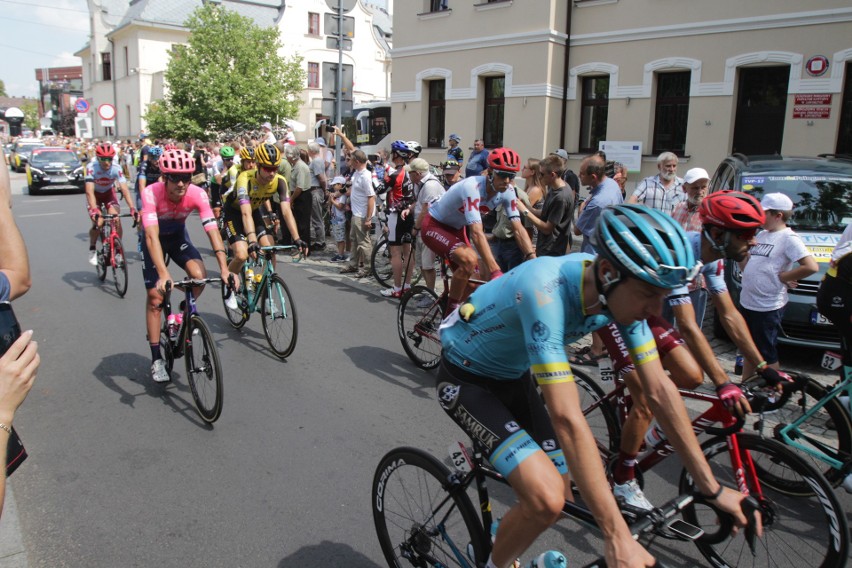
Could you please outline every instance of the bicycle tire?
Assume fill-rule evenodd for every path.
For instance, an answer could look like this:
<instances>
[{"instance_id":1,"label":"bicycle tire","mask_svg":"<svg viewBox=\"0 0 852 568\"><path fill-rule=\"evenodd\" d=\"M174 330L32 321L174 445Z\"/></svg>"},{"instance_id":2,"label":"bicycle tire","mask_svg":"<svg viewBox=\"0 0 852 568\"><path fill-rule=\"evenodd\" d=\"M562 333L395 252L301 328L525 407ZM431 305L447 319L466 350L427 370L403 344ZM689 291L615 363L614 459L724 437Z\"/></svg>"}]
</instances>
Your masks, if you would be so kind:
<instances>
[{"instance_id":1,"label":"bicycle tire","mask_svg":"<svg viewBox=\"0 0 852 568\"><path fill-rule=\"evenodd\" d=\"M797 428L801 435L825 445L835 458L841 461L849 460L852 455L852 421L840 401L835 398L830 400L816 413ZM792 423L827 395L829 389L812 380L808 380L803 390L794 391L787 402L772 412L763 415L764 431L780 442L784 443L778 432L781 426ZM836 487L843 481L845 476L842 470L836 469L817 457L795 448L791 447L823 474L832 486ZM763 481L770 484L779 491L786 491L792 495L801 494L808 495L812 489L805 484L793 484L785 480L773 478L769 472L759 472ZM797 441L818 451L823 451L800 436Z\"/></svg>"},{"instance_id":2,"label":"bicycle tire","mask_svg":"<svg viewBox=\"0 0 852 568\"><path fill-rule=\"evenodd\" d=\"M580 404L587 421L598 444L601 455L607 465L611 458L619 451L621 428L614 410L608 401L603 401L606 395L603 389L586 373L576 368L572 368L575 383L578 387L578 393L580 397Z\"/></svg>"},{"instance_id":3,"label":"bicycle tire","mask_svg":"<svg viewBox=\"0 0 852 568\"><path fill-rule=\"evenodd\" d=\"M128 285L128 272L125 252L121 240L116 238L114 242L113 258L114 262L112 266L113 278L116 291L120 297L124 297L127 291Z\"/></svg>"},{"instance_id":4,"label":"bicycle tire","mask_svg":"<svg viewBox=\"0 0 852 568\"><path fill-rule=\"evenodd\" d=\"M464 487L452 483L450 470L433 456L416 448L396 448L385 455L379 463L374 476L371 493L374 522L377 536L385 558L391 568L418 566L471 567L484 565L490 552L490 540L483 529L481 521Z\"/></svg>"},{"instance_id":5,"label":"bicycle tire","mask_svg":"<svg viewBox=\"0 0 852 568\"><path fill-rule=\"evenodd\" d=\"M686 521L703 529L706 534L694 542L699 550L712 565L720 568L756 566L776 568L809 566L823 568L832 568L846 566L849 536L845 513L830 485L819 471L788 448L776 441L749 434L737 434L740 448L750 454L753 461L767 467L782 468L790 475L798 475L814 489L810 497L794 496L779 492L762 482L759 487L749 487L749 491L760 503L763 521L764 535L756 541L754 557L751 553L741 531L730 539L729 528L709 505L695 504L684 510L683 515ZM717 480L730 487L737 487L726 438L716 437L702 444L702 450ZM679 488L681 493L695 491L691 476L684 469L681 474ZM746 472L746 482L750 484L750 475Z\"/></svg>"},{"instance_id":6,"label":"bicycle tire","mask_svg":"<svg viewBox=\"0 0 852 568\"><path fill-rule=\"evenodd\" d=\"M212 335L203 319L195 313L190 318L186 332L186 349L185 358L187 377L195 404L200 415L205 422L212 423L216 421L221 414L223 399L223 391L221 367L218 355Z\"/></svg>"},{"instance_id":7,"label":"bicycle tire","mask_svg":"<svg viewBox=\"0 0 852 568\"><path fill-rule=\"evenodd\" d=\"M248 299L245 292L246 288L244 274L240 271L239 277L240 283L239 291L234 292L238 306L236 310L229 309L225 302L226 296L228 292L228 287L227 283L222 283L222 296L223 306L226 317L233 328L240 329L245 325L249 318L248 307Z\"/></svg>"},{"instance_id":8,"label":"bicycle tire","mask_svg":"<svg viewBox=\"0 0 852 568\"><path fill-rule=\"evenodd\" d=\"M385 288L391 287L393 283L393 273L391 263L390 252L387 239L383 237L372 250L370 262L371 272L373 276L380 285Z\"/></svg>"},{"instance_id":9,"label":"bicycle tire","mask_svg":"<svg viewBox=\"0 0 852 568\"><path fill-rule=\"evenodd\" d=\"M296 308L291 294L285 282L277 274L273 274L268 280L261 297L261 313L264 333L273 353L280 358L284 359L292 353L296 345L298 334L298 318Z\"/></svg>"},{"instance_id":10,"label":"bicycle tire","mask_svg":"<svg viewBox=\"0 0 852 568\"><path fill-rule=\"evenodd\" d=\"M101 282L105 281L107 274L108 252L109 254L108 246L104 245L103 241L99 235L97 246L97 251L96 255L97 261L96 269L98 278Z\"/></svg>"},{"instance_id":11,"label":"bicycle tire","mask_svg":"<svg viewBox=\"0 0 852 568\"><path fill-rule=\"evenodd\" d=\"M410 359L420 368L427 370L437 367L440 362L442 351L439 334L439 327L443 317L443 310L437 294L432 290L424 286L414 286L404 294L400 302L397 320L398 332L403 348ZM418 307L416 303L425 297L430 297L431 301L428 307Z\"/></svg>"}]
</instances>

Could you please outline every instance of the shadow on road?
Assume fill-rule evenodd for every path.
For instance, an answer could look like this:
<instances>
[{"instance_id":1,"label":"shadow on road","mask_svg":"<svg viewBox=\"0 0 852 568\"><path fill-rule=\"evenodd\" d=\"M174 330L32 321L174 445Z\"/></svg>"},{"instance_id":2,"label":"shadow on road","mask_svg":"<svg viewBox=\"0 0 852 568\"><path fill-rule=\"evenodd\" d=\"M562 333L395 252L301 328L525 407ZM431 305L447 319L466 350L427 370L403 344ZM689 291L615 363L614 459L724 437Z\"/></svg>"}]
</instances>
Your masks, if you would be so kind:
<instances>
[{"instance_id":1,"label":"shadow on road","mask_svg":"<svg viewBox=\"0 0 852 568\"><path fill-rule=\"evenodd\" d=\"M361 346L347 348L342 350L358 368L391 384L409 389L419 397L431 399L435 397L435 377L434 373L415 368L413 363L404 355L377 346Z\"/></svg>"},{"instance_id":2,"label":"shadow on road","mask_svg":"<svg viewBox=\"0 0 852 568\"><path fill-rule=\"evenodd\" d=\"M288 568L296 566L345 566L349 568L380 568L380 566L362 554L352 549L349 545L327 541L323 541L319 544L306 546L279 561L279 568Z\"/></svg>"},{"instance_id":3,"label":"shadow on road","mask_svg":"<svg viewBox=\"0 0 852 568\"><path fill-rule=\"evenodd\" d=\"M101 283L95 271L95 267L90 271L78 271L68 272L62 275L62 280L76 291L81 291L87 288L98 287L103 287L106 292L110 293L116 298L119 296L115 290L113 282L111 279L111 273L108 272L106 280Z\"/></svg>"},{"instance_id":4,"label":"shadow on road","mask_svg":"<svg viewBox=\"0 0 852 568\"><path fill-rule=\"evenodd\" d=\"M286 362L288 359L281 359L272 353L262 328L261 314L253 313L251 317L241 329L234 329L226 317L216 313L203 312L202 316L214 334L222 334L228 336L228 338L248 347L257 353L277 362ZM221 348L221 340L215 338L217 348ZM297 338L296 349L298 349L298 336Z\"/></svg>"}]
</instances>

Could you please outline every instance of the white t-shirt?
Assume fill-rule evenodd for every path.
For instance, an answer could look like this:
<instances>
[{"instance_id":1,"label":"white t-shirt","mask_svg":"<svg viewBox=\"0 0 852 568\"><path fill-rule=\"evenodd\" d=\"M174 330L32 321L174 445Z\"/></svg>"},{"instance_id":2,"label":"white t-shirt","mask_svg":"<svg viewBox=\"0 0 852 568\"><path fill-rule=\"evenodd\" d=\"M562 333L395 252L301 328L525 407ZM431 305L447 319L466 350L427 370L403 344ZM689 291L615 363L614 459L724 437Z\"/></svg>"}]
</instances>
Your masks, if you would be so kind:
<instances>
[{"instance_id":1,"label":"white t-shirt","mask_svg":"<svg viewBox=\"0 0 852 568\"><path fill-rule=\"evenodd\" d=\"M352 184L349 196L351 210L354 217L364 218L368 212L367 210L369 198L375 194L372 184L370 171L365 168L363 169L354 171L351 178Z\"/></svg>"},{"instance_id":2,"label":"white t-shirt","mask_svg":"<svg viewBox=\"0 0 852 568\"><path fill-rule=\"evenodd\" d=\"M742 306L752 311L765 312L779 309L786 305L788 300L787 286L779 280L779 273L790 270L797 261L811 255L798 235L789 227L779 231L762 231L756 237L757 244L749 250L750 256L742 275L742 288L740 300Z\"/></svg>"},{"instance_id":3,"label":"white t-shirt","mask_svg":"<svg viewBox=\"0 0 852 568\"><path fill-rule=\"evenodd\" d=\"M852 223L850 223L845 229L842 234L839 241L838 240L837 246L839 246L845 242L852 241Z\"/></svg>"}]
</instances>

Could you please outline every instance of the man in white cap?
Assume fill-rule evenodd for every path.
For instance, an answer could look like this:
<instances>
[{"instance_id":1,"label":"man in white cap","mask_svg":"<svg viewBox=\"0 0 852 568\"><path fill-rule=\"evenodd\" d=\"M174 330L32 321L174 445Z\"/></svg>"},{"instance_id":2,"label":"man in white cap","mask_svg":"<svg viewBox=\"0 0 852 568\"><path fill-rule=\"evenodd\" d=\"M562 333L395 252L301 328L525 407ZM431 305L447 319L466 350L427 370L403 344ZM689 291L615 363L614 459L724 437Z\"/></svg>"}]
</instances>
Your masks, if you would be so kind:
<instances>
[{"instance_id":1,"label":"man in white cap","mask_svg":"<svg viewBox=\"0 0 852 568\"><path fill-rule=\"evenodd\" d=\"M263 132L265 137L264 144L274 144L278 141L272 132L272 128L271 123L267 121L262 124L261 128Z\"/></svg>"},{"instance_id":2,"label":"man in white cap","mask_svg":"<svg viewBox=\"0 0 852 568\"><path fill-rule=\"evenodd\" d=\"M764 230L757 235L755 244L744 261L740 263L743 270L740 309L755 343L769 367L779 369L777 338L783 312L788 300L787 290L797 287L799 281L819 271L817 263L800 238L787 224L793 213L794 205L790 197L782 193L768 193L762 198L761 205L766 215ZM743 367L743 377L749 377L755 368L751 361L745 361Z\"/></svg>"},{"instance_id":3,"label":"man in white cap","mask_svg":"<svg viewBox=\"0 0 852 568\"><path fill-rule=\"evenodd\" d=\"M692 168L685 174L683 182L683 189L687 199L678 204L674 209L671 216L688 232L695 232L700 231L702 226L699 214L698 215L699 207L709 190L710 177L706 170L702 168Z\"/></svg>"}]
</instances>

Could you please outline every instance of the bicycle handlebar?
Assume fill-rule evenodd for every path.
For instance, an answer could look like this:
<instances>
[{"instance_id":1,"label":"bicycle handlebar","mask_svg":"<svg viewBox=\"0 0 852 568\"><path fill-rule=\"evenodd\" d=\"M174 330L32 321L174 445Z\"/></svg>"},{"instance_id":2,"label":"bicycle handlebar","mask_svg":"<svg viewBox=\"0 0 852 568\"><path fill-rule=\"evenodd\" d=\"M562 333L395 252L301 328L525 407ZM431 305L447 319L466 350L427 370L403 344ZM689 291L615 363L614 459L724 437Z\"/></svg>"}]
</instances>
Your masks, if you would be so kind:
<instances>
[{"instance_id":1,"label":"bicycle handlebar","mask_svg":"<svg viewBox=\"0 0 852 568\"><path fill-rule=\"evenodd\" d=\"M737 417L735 423L726 427L719 427L709 426L704 429L706 433L713 436L726 436L734 434L741 430L745 422L745 417Z\"/></svg>"}]
</instances>

